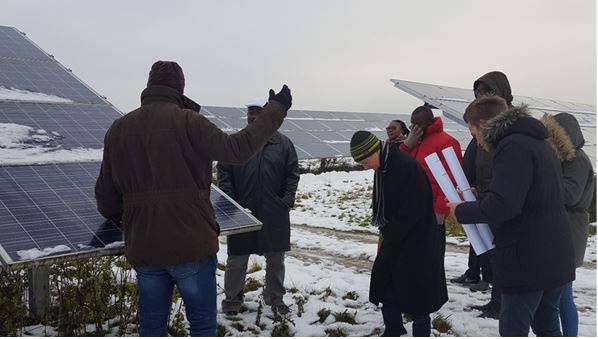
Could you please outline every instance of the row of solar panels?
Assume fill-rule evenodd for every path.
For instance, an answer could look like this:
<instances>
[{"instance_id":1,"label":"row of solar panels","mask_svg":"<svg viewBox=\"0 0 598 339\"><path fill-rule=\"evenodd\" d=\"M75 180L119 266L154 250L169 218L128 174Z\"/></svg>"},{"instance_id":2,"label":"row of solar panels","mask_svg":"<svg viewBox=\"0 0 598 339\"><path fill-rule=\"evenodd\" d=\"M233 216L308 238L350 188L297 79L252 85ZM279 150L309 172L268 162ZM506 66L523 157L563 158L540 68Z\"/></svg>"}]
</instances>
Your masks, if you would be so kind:
<instances>
[{"instance_id":1,"label":"row of solar panels","mask_svg":"<svg viewBox=\"0 0 598 339\"><path fill-rule=\"evenodd\" d=\"M580 125L586 142L583 148L592 161L594 168L596 168L596 107L593 105L568 102L556 100L514 95L513 105L527 105L534 116L538 118L545 114L553 115L562 112L569 113L576 117ZM473 90L467 89L421 83L403 80L391 79L395 86L409 94L414 96L429 104L442 110L445 116L460 124L466 125L462 119L464 112L469 103L474 100Z\"/></svg>"}]
</instances>

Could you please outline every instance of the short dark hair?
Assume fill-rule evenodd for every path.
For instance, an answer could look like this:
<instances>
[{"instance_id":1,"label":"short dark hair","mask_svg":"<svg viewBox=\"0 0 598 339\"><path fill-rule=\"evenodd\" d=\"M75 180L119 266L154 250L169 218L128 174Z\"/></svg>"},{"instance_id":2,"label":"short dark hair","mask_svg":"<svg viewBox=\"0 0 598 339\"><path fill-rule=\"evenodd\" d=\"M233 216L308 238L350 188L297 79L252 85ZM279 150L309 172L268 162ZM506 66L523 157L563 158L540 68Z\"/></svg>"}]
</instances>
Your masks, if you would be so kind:
<instances>
[{"instance_id":1,"label":"short dark hair","mask_svg":"<svg viewBox=\"0 0 598 339\"><path fill-rule=\"evenodd\" d=\"M392 120L392 122L398 123L401 128L401 134L405 136L409 134L409 132L410 132L405 123L401 120Z\"/></svg>"},{"instance_id":2,"label":"short dark hair","mask_svg":"<svg viewBox=\"0 0 598 339\"><path fill-rule=\"evenodd\" d=\"M434 118L433 112L432 111L429 106L423 105L425 106L420 106L415 109L412 113L412 117L414 115L423 115L427 121L431 122Z\"/></svg>"},{"instance_id":3,"label":"short dark hair","mask_svg":"<svg viewBox=\"0 0 598 339\"><path fill-rule=\"evenodd\" d=\"M501 113L508 110L508 106L506 100L498 96L484 96L477 99L470 103L466 109L464 116L464 119L466 122L475 126L479 126L481 120L489 120Z\"/></svg>"}]
</instances>

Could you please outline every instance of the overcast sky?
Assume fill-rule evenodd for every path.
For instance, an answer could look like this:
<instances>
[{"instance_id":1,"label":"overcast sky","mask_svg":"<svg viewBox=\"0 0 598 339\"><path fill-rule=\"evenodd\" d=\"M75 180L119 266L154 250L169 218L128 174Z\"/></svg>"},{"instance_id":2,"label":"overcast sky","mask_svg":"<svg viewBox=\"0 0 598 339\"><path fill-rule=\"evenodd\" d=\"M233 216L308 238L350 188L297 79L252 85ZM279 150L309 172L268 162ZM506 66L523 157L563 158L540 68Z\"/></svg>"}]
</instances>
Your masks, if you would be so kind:
<instances>
[{"instance_id":1,"label":"overcast sky","mask_svg":"<svg viewBox=\"0 0 598 339\"><path fill-rule=\"evenodd\" d=\"M266 95L269 88L279 89L284 82L292 89L295 109L409 113L421 102L393 87L390 78L469 88L477 77L491 70L500 70L506 73L515 94L594 104L596 99L596 0L569 0L431 1L417 0L393 1L305 0L289 1L263 0L241 1L220 0L208 1L122 1L111 0L93 1L1 0L0 25L16 27L116 106L126 112L139 106L139 94L145 86L150 65L158 59L178 61L186 75L186 94L202 105L241 106L255 96Z\"/></svg>"}]
</instances>

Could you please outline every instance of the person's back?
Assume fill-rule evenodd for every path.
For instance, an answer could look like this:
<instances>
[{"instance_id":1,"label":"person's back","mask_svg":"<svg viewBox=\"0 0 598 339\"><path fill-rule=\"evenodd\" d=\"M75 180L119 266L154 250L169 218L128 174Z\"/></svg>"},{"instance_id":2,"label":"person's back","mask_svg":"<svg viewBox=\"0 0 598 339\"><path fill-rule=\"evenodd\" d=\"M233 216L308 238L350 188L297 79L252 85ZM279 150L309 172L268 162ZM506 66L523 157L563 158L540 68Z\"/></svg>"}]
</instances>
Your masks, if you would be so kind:
<instances>
[{"instance_id":1,"label":"person's back","mask_svg":"<svg viewBox=\"0 0 598 339\"><path fill-rule=\"evenodd\" d=\"M157 61L151 68L147 87L141 94L141 107L116 120L106 133L103 159L95 190L98 210L103 216L123 225L126 257L136 270L139 295L139 335L144 336L166 336L173 289L176 284L184 302L191 336L216 336L216 288L215 271L219 229L210 200L210 191L212 160L240 163L247 160L260 149L267 139L280 125L291 103L290 90L285 86L277 96L270 90L270 109L259 119L242 131L230 136L223 132L199 113L200 106L182 94L185 84L182 69L174 62Z\"/></svg>"},{"instance_id":2,"label":"person's back","mask_svg":"<svg viewBox=\"0 0 598 339\"><path fill-rule=\"evenodd\" d=\"M574 279L574 260L570 229L562 201L561 174L560 164L546 140L548 134L542 123L531 117L526 108L513 108L508 110L504 100L497 97L488 97L475 100L467 109L479 116L469 126L479 126L472 130L479 142L493 154L493 175L489 189L485 196L476 202L448 203L454 210L458 221L462 223L489 223L495 236L496 251L495 284L503 291L499 328L501 335L527 335L530 323L538 336L560 334L558 323L558 302L563 286ZM487 114L492 118L485 120L478 118L482 114Z\"/></svg>"},{"instance_id":3,"label":"person's back","mask_svg":"<svg viewBox=\"0 0 598 339\"><path fill-rule=\"evenodd\" d=\"M549 141L562 165L563 183L563 199L572 233L573 244L575 252L575 266L579 268L583 265L589 230L589 215L588 210L591 206L594 190L594 174L591 161L582 149L585 142L580 126L575 117L568 113L560 113L553 116L545 114L541 120L549 131ZM573 296L573 284L568 282L565 286L561 296L559 308L562 328L564 336L578 336L578 313Z\"/></svg>"}]
</instances>

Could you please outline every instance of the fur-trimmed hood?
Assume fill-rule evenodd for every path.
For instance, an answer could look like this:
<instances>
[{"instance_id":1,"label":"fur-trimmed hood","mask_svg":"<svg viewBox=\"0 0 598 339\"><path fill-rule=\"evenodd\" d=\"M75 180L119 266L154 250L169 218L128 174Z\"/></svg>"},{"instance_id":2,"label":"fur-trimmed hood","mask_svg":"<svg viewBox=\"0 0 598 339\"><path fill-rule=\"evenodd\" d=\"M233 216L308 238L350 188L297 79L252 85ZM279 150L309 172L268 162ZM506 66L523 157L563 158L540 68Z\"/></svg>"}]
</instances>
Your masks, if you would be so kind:
<instances>
[{"instance_id":1,"label":"fur-trimmed hood","mask_svg":"<svg viewBox=\"0 0 598 339\"><path fill-rule=\"evenodd\" d=\"M549 114L545 114L540 120L544 125L547 128L549 136L548 140L550 144L558 158L561 162L565 161L569 161L575 157L575 147L571 139L568 134L565 130L553 116Z\"/></svg>"},{"instance_id":2,"label":"fur-trimmed hood","mask_svg":"<svg viewBox=\"0 0 598 339\"><path fill-rule=\"evenodd\" d=\"M489 120L486 125L481 130L482 137L486 143L492 147L494 147L506 136L514 134L524 134L537 139L546 139L548 136L548 132L542 123L538 120L532 117L526 106L516 106L506 111Z\"/></svg>"}]
</instances>

